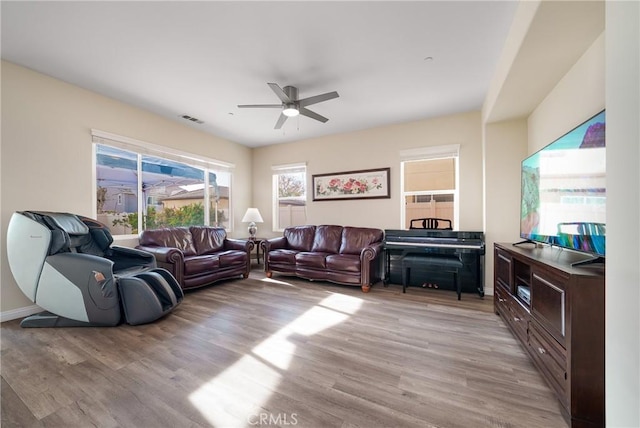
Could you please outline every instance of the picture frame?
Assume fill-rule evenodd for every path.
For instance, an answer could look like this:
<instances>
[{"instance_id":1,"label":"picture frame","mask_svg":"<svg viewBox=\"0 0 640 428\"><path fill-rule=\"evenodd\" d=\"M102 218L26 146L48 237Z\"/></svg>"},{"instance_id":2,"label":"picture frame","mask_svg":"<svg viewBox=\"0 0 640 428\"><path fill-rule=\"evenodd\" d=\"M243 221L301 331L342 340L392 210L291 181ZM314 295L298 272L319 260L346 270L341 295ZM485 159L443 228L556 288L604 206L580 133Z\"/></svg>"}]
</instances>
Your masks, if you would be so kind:
<instances>
[{"instance_id":1,"label":"picture frame","mask_svg":"<svg viewBox=\"0 0 640 428\"><path fill-rule=\"evenodd\" d=\"M373 199L390 198L390 168L383 168L319 174L312 175L313 195L313 201L328 201L362 199Z\"/></svg>"}]
</instances>

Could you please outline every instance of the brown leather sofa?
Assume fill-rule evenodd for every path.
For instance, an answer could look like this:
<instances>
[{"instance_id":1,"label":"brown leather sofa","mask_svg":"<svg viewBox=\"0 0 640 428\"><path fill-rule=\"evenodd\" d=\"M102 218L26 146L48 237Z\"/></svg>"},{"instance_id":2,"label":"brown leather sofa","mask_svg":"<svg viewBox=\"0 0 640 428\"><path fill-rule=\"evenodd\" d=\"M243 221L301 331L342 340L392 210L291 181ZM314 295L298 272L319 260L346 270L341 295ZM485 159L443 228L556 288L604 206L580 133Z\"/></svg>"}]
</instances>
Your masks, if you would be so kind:
<instances>
[{"instance_id":1,"label":"brown leather sofa","mask_svg":"<svg viewBox=\"0 0 640 428\"><path fill-rule=\"evenodd\" d=\"M228 239L224 228L201 226L177 227L147 230L141 233L139 244L136 248L152 253L155 257L157 265L171 272L183 289L188 289L203 286L224 279L239 277L247 278L250 271L250 254L253 248L253 243L242 240Z\"/></svg>"},{"instance_id":2,"label":"brown leather sofa","mask_svg":"<svg viewBox=\"0 0 640 428\"><path fill-rule=\"evenodd\" d=\"M382 243L384 232L380 229L338 226L334 225L307 225L285 228L283 236L260 242L265 256L265 271L268 278L275 272L284 275L295 276L311 280L323 280L341 284L361 286L363 292L368 292L371 286L381 280Z\"/></svg>"}]
</instances>

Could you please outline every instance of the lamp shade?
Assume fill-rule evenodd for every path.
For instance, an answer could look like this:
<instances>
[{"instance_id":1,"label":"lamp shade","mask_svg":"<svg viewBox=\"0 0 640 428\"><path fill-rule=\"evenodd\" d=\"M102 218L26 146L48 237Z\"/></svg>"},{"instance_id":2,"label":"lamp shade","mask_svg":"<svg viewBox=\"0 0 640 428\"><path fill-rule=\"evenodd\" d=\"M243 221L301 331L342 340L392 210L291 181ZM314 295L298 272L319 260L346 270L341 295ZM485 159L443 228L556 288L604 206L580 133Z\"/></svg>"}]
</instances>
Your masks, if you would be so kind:
<instances>
[{"instance_id":1,"label":"lamp shade","mask_svg":"<svg viewBox=\"0 0 640 428\"><path fill-rule=\"evenodd\" d=\"M242 220L242 222L247 222L262 223L263 219L258 209L256 208L248 208Z\"/></svg>"}]
</instances>

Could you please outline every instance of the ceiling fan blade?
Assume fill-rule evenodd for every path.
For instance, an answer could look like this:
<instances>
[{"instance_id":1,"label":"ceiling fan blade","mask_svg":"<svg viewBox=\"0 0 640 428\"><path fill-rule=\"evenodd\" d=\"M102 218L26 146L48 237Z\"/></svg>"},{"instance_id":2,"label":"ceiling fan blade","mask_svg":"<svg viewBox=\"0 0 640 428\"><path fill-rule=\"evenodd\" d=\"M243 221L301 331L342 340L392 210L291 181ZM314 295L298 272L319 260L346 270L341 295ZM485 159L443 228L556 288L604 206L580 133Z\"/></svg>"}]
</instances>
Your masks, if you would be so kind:
<instances>
[{"instance_id":1,"label":"ceiling fan blade","mask_svg":"<svg viewBox=\"0 0 640 428\"><path fill-rule=\"evenodd\" d=\"M335 91L331 92L306 98L299 100L298 103L300 107L304 107L321 102L333 99L339 97L339 94Z\"/></svg>"},{"instance_id":2,"label":"ceiling fan blade","mask_svg":"<svg viewBox=\"0 0 640 428\"><path fill-rule=\"evenodd\" d=\"M283 125L287 119L289 117L281 113L278 119L274 128L275 129L280 129Z\"/></svg>"},{"instance_id":3,"label":"ceiling fan blade","mask_svg":"<svg viewBox=\"0 0 640 428\"><path fill-rule=\"evenodd\" d=\"M236 107L241 108L282 108L282 104L256 104L252 105L239 105Z\"/></svg>"},{"instance_id":4,"label":"ceiling fan blade","mask_svg":"<svg viewBox=\"0 0 640 428\"><path fill-rule=\"evenodd\" d=\"M291 103L295 100L291 100L287 94L275 83L268 83L269 86L282 102L287 103Z\"/></svg>"},{"instance_id":5,"label":"ceiling fan blade","mask_svg":"<svg viewBox=\"0 0 640 428\"><path fill-rule=\"evenodd\" d=\"M326 123L329 119L321 115L307 109L303 107L299 107L299 112L300 114L319 121L323 123Z\"/></svg>"}]
</instances>

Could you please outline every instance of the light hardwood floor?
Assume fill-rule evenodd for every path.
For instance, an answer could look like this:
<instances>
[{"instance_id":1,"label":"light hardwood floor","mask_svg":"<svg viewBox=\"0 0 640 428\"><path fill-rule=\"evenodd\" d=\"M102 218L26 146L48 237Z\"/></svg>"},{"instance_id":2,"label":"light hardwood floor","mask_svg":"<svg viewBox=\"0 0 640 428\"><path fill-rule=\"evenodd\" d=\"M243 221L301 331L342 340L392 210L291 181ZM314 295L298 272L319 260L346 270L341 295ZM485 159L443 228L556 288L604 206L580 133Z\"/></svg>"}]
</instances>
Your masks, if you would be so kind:
<instances>
[{"instance_id":1,"label":"light hardwood floor","mask_svg":"<svg viewBox=\"0 0 640 428\"><path fill-rule=\"evenodd\" d=\"M493 310L492 298L465 293L459 303L454 292L412 288L403 296L400 286L376 284L367 295L358 288L277 276L268 280L256 269L248 280L229 281L188 293L183 303L170 315L150 325L95 328L21 329L18 320L1 324L2 427L60 426L69 427L253 427L257 426L346 427L567 427L555 398L522 349Z\"/></svg>"}]
</instances>

